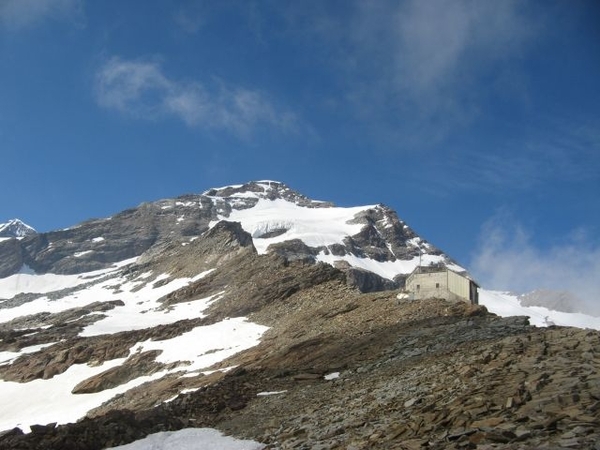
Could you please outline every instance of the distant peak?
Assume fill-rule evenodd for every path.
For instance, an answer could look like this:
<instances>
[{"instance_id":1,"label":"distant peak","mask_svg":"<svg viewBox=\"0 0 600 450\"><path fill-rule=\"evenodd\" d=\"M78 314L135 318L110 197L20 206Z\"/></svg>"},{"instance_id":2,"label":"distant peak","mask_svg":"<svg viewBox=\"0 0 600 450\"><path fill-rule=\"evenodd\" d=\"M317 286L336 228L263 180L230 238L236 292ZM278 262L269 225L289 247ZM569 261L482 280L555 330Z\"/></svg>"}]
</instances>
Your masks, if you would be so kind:
<instances>
[{"instance_id":1,"label":"distant peak","mask_svg":"<svg viewBox=\"0 0 600 450\"><path fill-rule=\"evenodd\" d=\"M26 235L36 234L36 230L19 219L15 219L8 220L8 222L0 224L0 237L9 238L18 238L28 236Z\"/></svg>"}]
</instances>

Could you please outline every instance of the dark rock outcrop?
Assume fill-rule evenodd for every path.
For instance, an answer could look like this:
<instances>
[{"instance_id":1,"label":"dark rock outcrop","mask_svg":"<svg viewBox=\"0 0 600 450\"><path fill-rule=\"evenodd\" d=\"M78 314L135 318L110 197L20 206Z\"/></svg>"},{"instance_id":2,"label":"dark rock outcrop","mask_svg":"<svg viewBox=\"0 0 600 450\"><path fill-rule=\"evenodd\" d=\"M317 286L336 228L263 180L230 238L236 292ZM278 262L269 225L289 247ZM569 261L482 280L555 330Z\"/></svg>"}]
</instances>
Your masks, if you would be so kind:
<instances>
[{"instance_id":1,"label":"dark rock outcrop","mask_svg":"<svg viewBox=\"0 0 600 450\"><path fill-rule=\"evenodd\" d=\"M21 269L24 263L23 252L19 240L12 238L13 239L0 240L0 279L16 273Z\"/></svg>"},{"instance_id":2,"label":"dark rock outcrop","mask_svg":"<svg viewBox=\"0 0 600 450\"><path fill-rule=\"evenodd\" d=\"M123 364L112 368L77 384L72 390L72 394L84 394L100 392L106 389L110 389L125 383L141 376L150 375L162 369L164 365L155 361L155 359L161 352L158 350L153 350L130 356Z\"/></svg>"},{"instance_id":3,"label":"dark rock outcrop","mask_svg":"<svg viewBox=\"0 0 600 450\"><path fill-rule=\"evenodd\" d=\"M364 293L398 289L398 283L382 277L372 272L357 268L351 267L345 270L347 279L349 285L355 287Z\"/></svg>"}]
</instances>

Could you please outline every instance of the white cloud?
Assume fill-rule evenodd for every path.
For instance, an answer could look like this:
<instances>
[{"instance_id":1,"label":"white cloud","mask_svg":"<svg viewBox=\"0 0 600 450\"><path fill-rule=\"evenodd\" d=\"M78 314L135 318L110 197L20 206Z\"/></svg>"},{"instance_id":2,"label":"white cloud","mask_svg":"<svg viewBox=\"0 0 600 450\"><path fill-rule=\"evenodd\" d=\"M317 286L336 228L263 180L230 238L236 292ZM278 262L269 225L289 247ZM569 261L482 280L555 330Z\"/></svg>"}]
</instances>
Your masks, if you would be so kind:
<instances>
[{"instance_id":1,"label":"white cloud","mask_svg":"<svg viewBox=\"0 0 600 450\"><path fill-rule=\"evenodd\" d=\"M395 60L399 82L405 88L416 89L420 95L424 92L435 93L452 84L460 83L473 72L481 69L481 65L501 59L520 51L519 46L527 34L518 6L518 1L489 2L442 0L424 2L413 0L405 4L397 10L394 18L397 42Z\"/></svg>"},{"instance_id":2,"label":"white cloud","mask_svg":"<svg viewBox=\"0 0 600 450\"><path fill-rule=\"evenodd\" d=\"M499 97L504 102L527 102L527 78L523 76L519 61L527 55L532 43L543 28L543 14L535 15L533 6L516 0L495 1L457 0L388 0L368 1L356 0L346 2L343 11L328 8L318 1L288 5L283 13L286 20L286 30L305 45L313 45L315 58L320 58L336 73L338 85L343 91L343 107L348 108L378 137L405 149L435 146L462 128L472 125Z\"/></svg>"},{"instance_id":3,"label":"white cloud","mask_svg":"<svg viewBox=\"0 0 600 450\"><path fill-rule=\"evenodd\" d=\"M536 247L532 242L531 236L511 214L503 211L492 218L482 227L479 245L471 264L473 272L485 288L500 290L509 290L518 293L526 293L538 289L548 289L571 292L585 302L591 311L600 312L600 247L598 243L590 240L585 230L575 230L560 243L545 249Z\"/></svg>"},{"instance_id":4,"label":"white cloud","mask_svg":"<svg viewBox=\"0 0 600 450\"><path fill-rule=\"evenodd\" d=\"M223 82L214 82L209 85L196 81L182 81L170 78L166 75L157 61L131 61L113 57L102 66L96 75L95 94L99 105L142 119L155 119L167 116L176 116L189 126L227 130L233 132L239 136L247 137L259 126L270 126L285 132L295 131L297 120L294 114L279 107L263 92L229 85Z\"/></svg>"},{"instance_id":5,"label":"white cloud","mask_svg":"<svg viewBox=\"0 0 600 450\"><path fill-rule=\"evenodd\" d=\"M13 31L32 26L47 18L74 18L79 20L83 13L82 0L2 0L0 3L0 22L5 28Z\"/></svg>"},{"instance_id":6,"label":"white cloud","mask_svg":"<svg viewBox=\"0 0 600 450\"><path fill-rule=\"evenodd\" d=\"M96 77L96 93L98 103L102 106L115 109L121 112L143 117L154 116L161 113L165 107L162 103L167 95L171 93L175 87L162 73L158 64L154 62L127 61L114 57L102 66Z\"/></svg>"},{"instance_id":7,"label":"white cloud","mask_svg":"<svg viewBox=\"0 0 600 450\"><path fill-rule=\"evenodd\" d=\"M440 139L449 133L454 126L469 123L478 115L494 87L487 83L487 89L474 89L484 78L492 82L498 77L519 77L513 66L510 74L504 72L503 64L524 54L528 40L537 33L537 28L527 15L521 3L513 0L498 2L486 2L459 0L435 0L429 1L412 0L405 2L363 3L356 20L359 33L353 37L356 47L367 68L374 60L379 67L380 81L387 89L382 101L403 111L413 130L416 121L422 131L416 133L416 140L421 139L435 127Z\"/></svg>"}]
</instances>

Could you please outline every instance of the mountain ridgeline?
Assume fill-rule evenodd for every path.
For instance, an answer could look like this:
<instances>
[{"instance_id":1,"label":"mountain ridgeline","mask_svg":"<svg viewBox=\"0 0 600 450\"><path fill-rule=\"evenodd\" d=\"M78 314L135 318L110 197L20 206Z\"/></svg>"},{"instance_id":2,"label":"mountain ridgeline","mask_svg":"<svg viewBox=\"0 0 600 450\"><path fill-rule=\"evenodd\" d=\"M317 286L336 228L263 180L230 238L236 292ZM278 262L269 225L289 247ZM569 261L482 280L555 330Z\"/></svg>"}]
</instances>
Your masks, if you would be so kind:
<instances>
[{"instance_id":1,"label":"mountain ridgeline","mask_svg":"<svg viewBox=\"0 0 600 450\"><path fill-rule=\"evenodd\" d=\"M398 294L409 274L422 263L465 273L452 259L417 235L394 211L382 205L342 208L326 202L312 200L276 181L257 181L144 204L107 218L91 220L70 228L46 233L5 231L0 246L0 449L59 449L99 450L133 442L156 432L209 427L239 438L250 439L267 449L298 449L597 448L600 436L600 332L562 326L534 327L525 316L501 317L474 303L430 298L415 300ZM485 298L501 303L508 298L492 293Z\"/></svg>"},{"instance_id":2,"label":"mountain ridgeline","mask_svg":"<svg viewBox=\"0 0 600 450\"><path fill-rule=\"evenodd\" d=\"M267 181L209 190L200 195L186 195L177 198L146 203L104 219L91 220L70 228L46 233L26 233L13 240L0 241L0 278L15 274L25 265L37 273L78 274L108 267L114 263L139 256L150 250L153 254L157 248L186 242L202 236L212 225L220 220L229 221L234 212L254 208L260 200L282 201L304 209L336 209L332 203L311 200L279 182ZM261 226L251 231L253 240L266 241L278 236L270 250L289 260L317 261L320 254L342 257L347 254L380 262L412 261L421 254L442 256L440 251L420 238L390 209L381 204L359 210L351 219L357 226L357 233L332 242L316 246L307 245L292 229L288 240L286 234L294 223L285 217L287 211L283 210L280 217L266 217ZM350 265L342 265L351 281L366 291L398 288L406 274L399 273L395 279L385 279L375 273ZM318 220L309 232L319 234ZM322 221L331 220L324 213ZM444 255L443 260L450 262Z\"/></svg>"}]
</instances>

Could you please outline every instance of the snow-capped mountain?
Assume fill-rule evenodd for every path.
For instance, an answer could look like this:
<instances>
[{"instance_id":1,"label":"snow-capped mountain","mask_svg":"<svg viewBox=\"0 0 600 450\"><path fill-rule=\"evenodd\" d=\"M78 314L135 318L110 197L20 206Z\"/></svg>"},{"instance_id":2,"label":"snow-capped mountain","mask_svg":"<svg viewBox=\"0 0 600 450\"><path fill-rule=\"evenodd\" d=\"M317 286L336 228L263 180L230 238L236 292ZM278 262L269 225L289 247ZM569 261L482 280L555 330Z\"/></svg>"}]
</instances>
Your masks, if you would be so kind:
<instances>
[{"instance_id":1,"label":"snow-capped mountain","mask_svg":"<svg viewBox=\"0 0 600 450\"><path fill-rule=\"evenodd\" d=\"M18 219L13 219L5 223L0 223L0 238L21 238L29 235L36 234L36 230L30 226Z\"/></svg>"},{"instance_id":2,"label":"snow-capped mountain","mask_svg":"<svg viewBox=\"0 0 600 450\"><path fill-rule=\"evenodd\" d=\"M91 220L65 230L31 234L0 242L0 430L33 426L34 439L17 431L0 438L0 449L18 445L22 448L84 448L90 441L105 447L131 441L156 431L175 430L189 426L221 426L253 439L284 439L286 427L277 424L266 438L247 432L261 427L246 416L236 423L238 411L249 411L260 397L261 406L276 405L281 392L296 392L296 382L325 382L371 372L380 378L380 369L432 351L445 363L437 369L425 368L421 374L438 373L439 378L462 370L474 374L472 367L492 357L469 354L519 339L522 333L530 333L529 342L547 342L580 333L563 331L537 339L540 330L527 325L572 325L600 329L600 319L525 305L514 295L480 289L480 303L499 316L530 316L504 319L475 306L431 300L398 304L395 294L418 265L438 264L462 273L466 270L416 233L384 204L345 208L308 198L277 181L259 181L207 190L203 193L146 203L104 219ZM413 400L417 388L395 403L416 414L421 401ZM467 369L449 366L470 357ZM536 358L525 359L498 367L516 367ZM297 417L296 412L279 410L277 416ZM128 422L128 434L116 431ZM421 339L443 340L419 344ZM286 440L302 437L294 432ZM518 373L534 370L527 366Z\"/></svg>"},{"instance_id":3,"label":"snow-capped mountain","mask_svg":"<svg viewBox=\"0 0 600 450\"><path fill-rule=\"evenodd\" d=\"M155 246L175 242L186 243L201 236L221 220L241 223L243 230L249 233L259 254L269 251L281 254L291 260L297 259L340 264L344 262L354 271L367 274L364 288L373 290L382 287L397 287L420 261L425 264L439 262L454 264L447 256L415 234L393 211L381 204L350 208L339 208L327 202L310 200L281 183L273 181L262 181L208 190L200 195L188 195L177 198L146 203L106 219L89 221L69 229L29 236L21 241L18 249L0 251L0 277L15 273L25 264L37 273L74 274L105 268L116 262L139 256Z\"/></svg>"}]
</instances>

